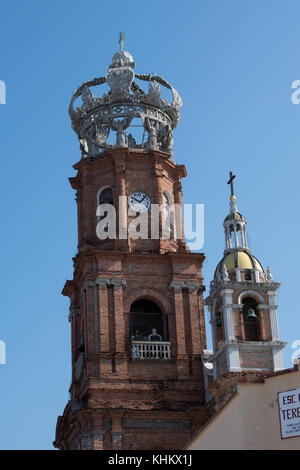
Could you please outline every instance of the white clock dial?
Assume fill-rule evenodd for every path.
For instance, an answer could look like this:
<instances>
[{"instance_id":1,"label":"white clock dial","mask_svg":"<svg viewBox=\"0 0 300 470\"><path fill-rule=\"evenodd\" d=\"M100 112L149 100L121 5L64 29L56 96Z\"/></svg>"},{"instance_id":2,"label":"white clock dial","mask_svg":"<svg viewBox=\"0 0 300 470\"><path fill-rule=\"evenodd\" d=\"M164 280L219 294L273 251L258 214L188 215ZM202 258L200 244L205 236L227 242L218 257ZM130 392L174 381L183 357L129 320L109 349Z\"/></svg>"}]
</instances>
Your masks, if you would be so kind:
<instances>
[{"instance_id":1,"label":"white clock dial","mask_svg":"<svg viewBox=\"0 0 300 470\"><path fill-rule=\"evenodd\" d=\"M136 211L137 212L144 212L148 211L151 205L150 199L149 196L139 191L134 191L129 197L129 201L130 207Z\"/></svg>"}]
</instances>

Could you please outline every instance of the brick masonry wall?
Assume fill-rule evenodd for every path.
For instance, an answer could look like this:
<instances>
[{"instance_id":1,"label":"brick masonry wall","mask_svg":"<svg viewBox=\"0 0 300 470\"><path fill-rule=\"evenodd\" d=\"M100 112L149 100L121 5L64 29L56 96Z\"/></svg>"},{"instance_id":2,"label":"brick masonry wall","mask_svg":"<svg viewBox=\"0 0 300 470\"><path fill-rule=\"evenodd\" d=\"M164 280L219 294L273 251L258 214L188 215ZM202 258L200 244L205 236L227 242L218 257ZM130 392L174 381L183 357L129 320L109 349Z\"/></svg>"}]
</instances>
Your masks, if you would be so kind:
<instances>
[{"instance_id":1,"label":"brick masonry wall","mask_svg":"<svg viewBox=\"0 0 300 470\"><path fill-rule=\"evenodd\" d=\"M268 350L256 349L252 349L246 350L241 350L240 355L240 364L243 369L257 369L255 368L271 371L273 367L272 356L271 352Z\"/></svg>"},{"instance_id":2,"label":"brick masonry wall","mask_svg":"<svg viewBox=\"0 0 300 470\"><path fill-rule=\"evenodd\" d=\"M59 448L130 449L180 449L191 436L193 430L208 418L204 403L204 386L201 356L201 348L206 349L206 341L201 270L204 258L202 253L189 253L180 239L176 242L165 240L132 240L101 242L95 236L97 196L100 187L109 185L113 188L114 200L121 194L128 195L135 190L141 190L149 195L152 202L161 204L163 192L167 191L172 201L181 200L181 190L180 179L186 175L184 167L169 162L166 155L159 152L137 153L116 149L100 159L83 159L74 167L79 171L76 177L70 179L72 187L77 190L79 250L74 260L74 279L66 283L63 293L70 297L71 303L70 315L72 336L73 362L73 379L70 391L71 397L63 415L58 420L55 445ZM168 318L171 360L133 360L130 354L130 308L133 302L141 298L153 300ZM86 337L82 371L75 377L75 361L78 357L78 347L82 337Z\"/></svg>"}]
</instances>

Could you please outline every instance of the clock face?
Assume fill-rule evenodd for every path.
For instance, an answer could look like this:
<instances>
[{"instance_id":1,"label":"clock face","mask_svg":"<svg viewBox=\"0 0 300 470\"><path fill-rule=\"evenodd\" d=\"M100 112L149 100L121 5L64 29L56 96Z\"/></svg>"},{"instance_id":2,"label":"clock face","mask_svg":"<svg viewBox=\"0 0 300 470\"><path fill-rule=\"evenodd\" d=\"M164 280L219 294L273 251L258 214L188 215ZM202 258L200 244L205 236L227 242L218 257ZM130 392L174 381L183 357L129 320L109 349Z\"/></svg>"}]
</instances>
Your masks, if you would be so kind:
<instances>
[{"instance_id":1,"label":"clock face","mask_svg":"<svg viewBox=\"0 0 300 470\"><path fill-rule=\"evenodd\" d=\"M136 211L137 212L144 212L148 211L151 205L150 199L149 196L139 191L134 191L129 197L129 201L130 207Z\"/></svg>"}]
</instances>

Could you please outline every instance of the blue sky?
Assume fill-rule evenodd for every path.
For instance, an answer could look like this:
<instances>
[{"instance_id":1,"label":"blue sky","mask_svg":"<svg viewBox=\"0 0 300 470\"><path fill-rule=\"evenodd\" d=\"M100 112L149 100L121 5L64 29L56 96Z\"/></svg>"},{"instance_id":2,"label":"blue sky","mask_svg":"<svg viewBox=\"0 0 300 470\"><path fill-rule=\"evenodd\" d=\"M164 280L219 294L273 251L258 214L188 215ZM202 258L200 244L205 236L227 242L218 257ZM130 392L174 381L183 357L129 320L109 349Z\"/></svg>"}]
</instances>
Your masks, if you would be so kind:
<instances>
[{"instance_id":1,"label":"blue sky","mask_svg":"<svg viewBox=\"0 0 300 470\"><path fill-rule=\"evenodd\" d=\"M105 75L113 54L118 50L119 31L125 31L125 48L131 52L137 64L137 73L156 72L166 78L180 93L183 99L182 120L174 134L175 160L186 165L188 176L183 183L184 203L205 203L204 277L207 288L224 250L223 220L229 209L228 171L232 170L237 176L235 185L239 210L247 217L249 246L265 267L270 264L275 278L282 283L278 299L280 338L288 343L285 353L285 367L291 367L292 341L300 339L299 301L299 192L300 106L291 103L291 83L300 78L299 25L300 4L296 1L257 0L137 1L116 1L112 3L91 0L35 1L0 0L0 42L1 46L0 79L7 84L7 105L0 105L1 207L1 295L0 338L7 344L7 365L0 365L0 449L52 449L57 416L62 413L67 400L71 375L68 300L60 295L65 280L72 277L72 261L77 245L75 199L67 178L76 174L71 166L81 158L77 138L70 126L67 110L73 90L85 80Z\"/></svg>"}]
</instances>

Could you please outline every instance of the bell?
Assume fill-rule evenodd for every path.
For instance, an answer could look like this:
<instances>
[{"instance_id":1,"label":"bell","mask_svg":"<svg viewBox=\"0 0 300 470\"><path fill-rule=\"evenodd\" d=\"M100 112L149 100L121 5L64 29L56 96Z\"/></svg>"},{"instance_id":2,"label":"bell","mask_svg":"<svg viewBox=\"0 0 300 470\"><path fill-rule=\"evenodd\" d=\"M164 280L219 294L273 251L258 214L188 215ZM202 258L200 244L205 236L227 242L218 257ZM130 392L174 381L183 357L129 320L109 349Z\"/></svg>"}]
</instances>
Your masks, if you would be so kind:
<instances>
[{"instance_id":1,"label":"bell","mask_svg":"<svg viewBox=\"0 0 300 470\"><path fill-rule=\"evenodd\" d=\"M257 315L256 315L254 310L253 308L249 308L247 313L246 320L251 321L255 320L257 319Z\"/></svg>"}]
</instances>

